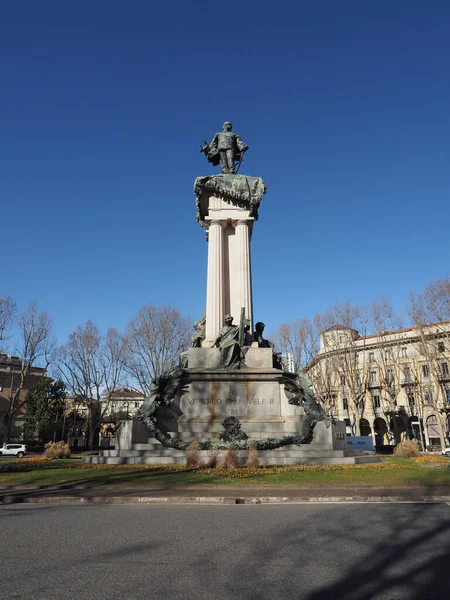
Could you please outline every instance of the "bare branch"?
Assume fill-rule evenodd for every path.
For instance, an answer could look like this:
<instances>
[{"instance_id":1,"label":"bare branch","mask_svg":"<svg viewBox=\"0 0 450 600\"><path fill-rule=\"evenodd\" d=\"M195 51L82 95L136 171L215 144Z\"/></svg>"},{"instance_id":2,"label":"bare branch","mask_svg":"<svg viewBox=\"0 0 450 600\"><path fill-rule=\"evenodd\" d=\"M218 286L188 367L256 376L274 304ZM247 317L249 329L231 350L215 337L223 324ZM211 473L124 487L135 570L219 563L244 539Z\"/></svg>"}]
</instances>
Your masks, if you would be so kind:
<instances>
[{"instance_id":1,"label":"bare branch","mask_svg":"<svg viewBox=\"0 0 450 600\"><path fill-rule=\"evenodd\" d=\"M17 310L16 303L9 296L4 298L0 298L0 343L5 337L5 333L12 323Z\"/></svg>"}]
</instances>

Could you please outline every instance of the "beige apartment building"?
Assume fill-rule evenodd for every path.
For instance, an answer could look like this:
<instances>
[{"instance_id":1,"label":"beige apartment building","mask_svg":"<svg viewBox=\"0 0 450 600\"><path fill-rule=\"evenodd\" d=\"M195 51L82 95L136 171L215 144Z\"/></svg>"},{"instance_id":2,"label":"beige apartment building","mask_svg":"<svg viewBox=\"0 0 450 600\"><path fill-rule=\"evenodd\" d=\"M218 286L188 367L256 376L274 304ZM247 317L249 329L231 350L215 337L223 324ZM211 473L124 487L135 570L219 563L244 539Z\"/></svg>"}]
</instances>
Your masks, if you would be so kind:
<instances>
[{"instance_id":1,"label":"beige apartment building","mask_svg":"<svg viewBox=\"0 0 450 600\"><path fill-rule=\"evenodd\" d=\"M392 445L405 438L420 440L422 447L449 445L450 421L450 322L446 321L392 331L384 330L372 335L360 336L357 331L348 327L336 325L320 334L320 346L317 355L305 368L305 373L311 378L316 395L328 411L338 419L346 422L348 435L372 435L376 446Z\"/></svg>"}]
</instances>

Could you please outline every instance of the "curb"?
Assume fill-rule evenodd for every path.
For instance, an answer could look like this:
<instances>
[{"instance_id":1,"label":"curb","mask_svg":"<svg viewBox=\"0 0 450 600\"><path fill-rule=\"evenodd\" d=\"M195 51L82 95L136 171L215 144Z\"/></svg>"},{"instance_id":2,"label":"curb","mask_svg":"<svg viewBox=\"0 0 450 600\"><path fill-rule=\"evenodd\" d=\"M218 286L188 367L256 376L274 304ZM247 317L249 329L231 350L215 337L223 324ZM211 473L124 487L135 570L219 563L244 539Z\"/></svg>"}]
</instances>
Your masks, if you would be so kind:
<instances>
[{"instance_id":1,"label":"curb","mask_svg":"<svg viewBox=\"0 0 450 600\"><path fill-rule=\"evenodd\" d=\"M17 504L100 504L114 504L118 505L133 504L210 504L214 505L221 504L225 505L246 504L286 504L341 503L439 503L445 502L450 503L450 496L424 496L412 499L405 496L321 496L295 497L228 497L220 496L216 497L188 496L153 497L149 496L113 496L109 497L101 496L84 497L72 496L49 496L38 498L11 495L7 497L0 498L0 505Z\"/></svg>"}]
</instances>

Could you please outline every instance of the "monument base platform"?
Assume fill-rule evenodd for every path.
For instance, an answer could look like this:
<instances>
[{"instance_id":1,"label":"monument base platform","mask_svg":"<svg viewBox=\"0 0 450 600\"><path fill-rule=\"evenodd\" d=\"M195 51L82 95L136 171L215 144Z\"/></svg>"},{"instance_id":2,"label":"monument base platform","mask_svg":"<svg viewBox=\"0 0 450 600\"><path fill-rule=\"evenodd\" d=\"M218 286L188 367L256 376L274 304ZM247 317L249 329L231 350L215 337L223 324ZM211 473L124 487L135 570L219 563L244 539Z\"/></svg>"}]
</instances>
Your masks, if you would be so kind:
<instances>
[{"instance_id":1,"label":"monument base platform","mask_svg":"<svg viewBox=\"0 0 450 600\"><path fill-rule=\"evenodd\" d=\"M343 464L350 465L382 462L380 457L364 455L354 451L335 451L324 448L320 449L302 450L295 446L288 446L276 450L262 451L257 452L262 466L279 465L324 464ZM151 444L147 444L145 449L139 449L140 445L135 449L127 451L113 450L107 450L101 451L99 456L89 456L84 459L85 463L96 464L115 464L170 465L176 464L180 465L185 464L185 451L166 448L160 445L161 449L153 448ZM241 450L239 454L239 465L245 465L248 455L248 451ZM204 463L208 461L209 451L200 451L200 455Z\"/></svg>"},{"instance_id":2,"label":"monument base platform","mask_svg":"<svg viewBox=\"0 0 450 600\"><path fill-rule=\"evenodd\" d=\"M237 419L242 432L246 434L248 443L269 440L281 440L286 436L298 437L308 419L303 406L290 402L289 382L296 376L273 367L273 354L271 348L259 348L247 347L245 355L245 364L243 368L227 370L220 368L220 353L218 348L192 348L186 353L187 365L181 377L177 394L170 405L160 410L158 421L162 429L173 439L181 440L188 444L195 441L210 442L217 446L221 441L221 434L225 433L224 424L229 417ZM316 423L312 432L312 442L299 445L288 445L270 450L258 450L261 465L333 464L360 464L380 461L380 457L364 455L357 451L347 449L345 422L327 423L323 420ZM116 450L102 450L99 456L86 457L85 462L93 464L144 464L153 465L185 463L186 451L166 447L153 438L149 439L148 431L141 421L123 421L116 435ZM239 450L239 464L245 464L248 454L247 450ZM206 450L199 453L205 464L212 450ZM219 449L219 456L227 450ZM309 434L298 439L309 439Z\"/></svg>"},{"instance_id":3,"label":"monument base platform","mask_svg":"<svg viewBox=\"0 0 450 600\"><path fill-rule=\"evenodd\" d=\"M350 465L382 462L380 457L372 455L361 455L360 451L348 450L345 437L345 424L340 421L327 428L323 422L316 425L313 442L299 446L295 445L288 445L278 449L257 451L262 466L279 465L326 464L345 464ZM102 450L98 456L91 456L85 457L84 462L91 464L106 464L179 465L185 464L186 452L182 450L167 448L154 439L149 439L147 443L135 443L133 439L143 439L145 428L139 423L128 421L121 426L121 436L117 438L121 447L114 450ZM245 465L248 455L248 450L239 450L239 464ZM211 451L200 451L202 462L207 463ZM226 450L222 449L219 452L219 458Z\"/></svg>"}]
</instances>

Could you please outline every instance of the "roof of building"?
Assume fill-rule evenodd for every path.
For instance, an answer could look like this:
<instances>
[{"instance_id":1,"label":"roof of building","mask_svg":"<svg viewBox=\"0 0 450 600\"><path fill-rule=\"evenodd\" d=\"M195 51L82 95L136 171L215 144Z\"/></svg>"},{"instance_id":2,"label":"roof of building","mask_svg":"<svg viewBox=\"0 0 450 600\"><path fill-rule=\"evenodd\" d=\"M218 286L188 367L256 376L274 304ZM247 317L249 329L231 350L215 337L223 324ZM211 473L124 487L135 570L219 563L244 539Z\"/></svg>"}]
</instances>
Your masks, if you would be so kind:
<instances>
[{"instance_id":1,"label":"roof of building","mask_svg":"<svg viewBox=\"0 0 450 600\"><path fill-rule=\"evenodd\" d=\"M144 394L138 391L129 389L127 388L123 388L125 389L119 389L113 392L110 397L112 399L131 399L144 398Z\"/></svg>"},{"instance_id":2,"label":"roof of building","mask_svg":"<svg viewBox=\"0 0 450 600\"><path fill-rule=\"evenodd\" d=\"M357 331L353 328L345 325L339 324L335 324L337 325L334 325L325 330L324 333L327 332L337 330L346 330Z\"/></svg>"},{"instance_id":3,"label":"roof of building","mask_svg":"<svg viewBox=\"0 0 450 600\"><path fill-rule=\"evenodd\" d=\"M413 331L414 327L409 327L411 328L407 328L395 330L386 330L382 332L368 335L366 336L361 336L357 339L368 339L378 337L382 335L391 335L395 334L406 333L412 331Z\"/></svg>"},{"instance_id":4,"label":"roof of building","mask_svg":"<svg viewBox=\"0 0 450 600\"><path fill-rule=\"evenodd\" d=\"M366 339L378 337L382 335L392 335L396 334L407 333L417 329L417 325L412 327L405 328L394 330L386 330L382 332L368 335L366 336L360 336L359 340L360 339ZM450 321L439 321L441 322L436 322L428 324L423 325L423 327L430 328L428 327L447 325L445 324L450 324Z\"/></svg>"}]
</instances>

